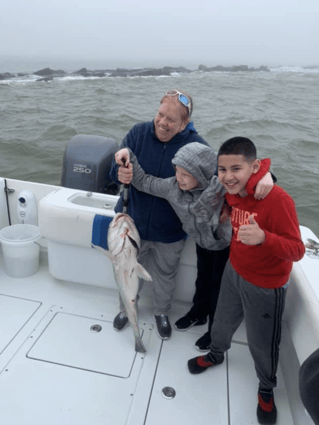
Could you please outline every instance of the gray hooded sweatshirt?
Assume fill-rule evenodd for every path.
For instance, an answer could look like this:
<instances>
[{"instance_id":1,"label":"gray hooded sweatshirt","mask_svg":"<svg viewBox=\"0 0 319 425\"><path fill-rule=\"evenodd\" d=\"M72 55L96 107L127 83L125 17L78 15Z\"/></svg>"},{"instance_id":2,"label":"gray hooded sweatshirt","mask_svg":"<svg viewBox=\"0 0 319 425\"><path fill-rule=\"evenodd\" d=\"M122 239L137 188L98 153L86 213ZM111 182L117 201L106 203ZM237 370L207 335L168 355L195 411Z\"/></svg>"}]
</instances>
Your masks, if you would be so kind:
<instances>
[{"instance_id":1,"label":"gray hooded sweatshirt","mask_svg":"<svg viewBox=\"0 0 319 425\"><path fill-rule=\"evenodd\" d=\"M155 196L163 198L167 200L175 211L182 223L184 231L201 247L210 250L221 250L227 247L230 243L232 230L231 225L229 220L222 224L219 221L220 214L224 201L225 190L214 173L217 166L217 157L211 147L195 142L186 145L178 150L172 161L173 166L178 166L183 168L189 172L199 183L198 187L189 191L181 190L175 176L164 179L145 174L143 170L140 166L135 155L130 150L130 161L133 167L133 178L131 183L139 190Z\"/></svg>"}]
</instances>

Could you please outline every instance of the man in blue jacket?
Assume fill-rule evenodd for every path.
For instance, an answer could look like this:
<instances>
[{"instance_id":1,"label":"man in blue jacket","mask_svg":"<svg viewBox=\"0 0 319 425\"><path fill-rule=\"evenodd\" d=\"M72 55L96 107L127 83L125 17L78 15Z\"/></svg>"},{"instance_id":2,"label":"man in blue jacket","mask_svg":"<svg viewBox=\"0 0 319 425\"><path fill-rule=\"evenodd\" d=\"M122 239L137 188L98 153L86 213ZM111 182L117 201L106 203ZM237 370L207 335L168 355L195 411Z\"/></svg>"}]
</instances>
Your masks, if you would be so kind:
<instances>
[{"instance_id":1,"label":"man in blue jacket","mask_svg":"<svg viewBox=\"0 0 319 425\"><path fill-rule=\"evenodd\" d=\"M171 326L167 315L171 305L171 301L175 287L177 270L180 258L186 239L186 234L183 230L181 222L172 208L166 200L139 191L130 185L128 213L133 219L140 235L141 241L141 247L138 258L139 263L149 272L153 280L154 313L159 337L163 339L169 339L171 335ZM172 160L178 150L183 146L192 142L198 142L208 146L207 142L199 135L190 121L193 105L192 99L187 93L175 90L169 90L161 99L159 108L153 121L137 124L130 130L121 143L120 148L129 147L137 158L139 163L146 173L157 177L166 178L174 175L175 171L172 165ZM110 176L117 183L130 183L132 176L132 165L128 168L118 166L113 159ZM113 324L115 330L119 331L124 330L128 323L124 307L120 300L120 312L115 318ZM122 211L122 193L115 211Z\"/></svg>"}]
</instances>

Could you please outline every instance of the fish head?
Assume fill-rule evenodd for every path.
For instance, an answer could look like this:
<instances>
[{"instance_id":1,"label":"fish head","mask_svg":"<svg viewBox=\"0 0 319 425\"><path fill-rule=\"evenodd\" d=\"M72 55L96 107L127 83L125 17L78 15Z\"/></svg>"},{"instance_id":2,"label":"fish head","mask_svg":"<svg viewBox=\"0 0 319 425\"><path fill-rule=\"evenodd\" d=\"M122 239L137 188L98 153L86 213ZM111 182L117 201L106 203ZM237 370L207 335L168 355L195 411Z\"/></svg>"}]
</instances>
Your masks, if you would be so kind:
<instances>
[{"instance_id":1,"label":"fish head","mask_svg":"<svg viewBox=\"0 0 319 425\"><path fill-rule=\"evenodd\" d=\"M122 213L117 213L110 224L108 234L108 246L110 251L112 255L117 255L123 251L128 245L133 245L138 250L140 246L140 237L133 220L129 215Z\"/></svg>"}]
</instances>

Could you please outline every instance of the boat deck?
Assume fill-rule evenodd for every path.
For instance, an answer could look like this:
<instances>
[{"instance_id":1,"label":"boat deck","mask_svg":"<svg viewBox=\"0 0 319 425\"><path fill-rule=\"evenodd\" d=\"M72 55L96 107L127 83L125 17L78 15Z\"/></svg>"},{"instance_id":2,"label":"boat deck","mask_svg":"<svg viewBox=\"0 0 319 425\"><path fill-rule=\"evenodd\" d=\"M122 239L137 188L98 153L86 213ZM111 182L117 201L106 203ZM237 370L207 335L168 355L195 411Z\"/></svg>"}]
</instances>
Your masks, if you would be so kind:
<instances>
[{"instance_id":1,"label":"boat deck","mask_svg":"<svg viewBox=\"0 0 319 425\"><path fill-rule=\"evenodd\" d=\"M20 279L8 277L5 273L1 252L0 257L0 423L11 425L38 425L43 424L76 425L93 424L132 425L193 424L198 422L219 425L257 424L256 413L258 384L253 363L247 344L244 323L238 329L224 363L200 375L191 375L187 368L187 360L200 354L194 347L195 342L206 330L206 326L194 327L186 332L179 332L174 329L170 340L164 342L158 338L150 304L142 295L139 310L139 323L147 350L146 354L135 353L133 334L130 326L124 332L114 332L111 322L118 311L118 294L116 290L93 286L60 281L49 275L46 256L41 254L40 270L32 277ZM280 369L275 396L278 412L278 424L290 425L294 424L283 377ZM189 305L177 301L172 307L170 318L172 324L188 311ZM165 387L173 388L177 394L171 399L165 398L162 392Z\"/></svg>"}]
</instances>

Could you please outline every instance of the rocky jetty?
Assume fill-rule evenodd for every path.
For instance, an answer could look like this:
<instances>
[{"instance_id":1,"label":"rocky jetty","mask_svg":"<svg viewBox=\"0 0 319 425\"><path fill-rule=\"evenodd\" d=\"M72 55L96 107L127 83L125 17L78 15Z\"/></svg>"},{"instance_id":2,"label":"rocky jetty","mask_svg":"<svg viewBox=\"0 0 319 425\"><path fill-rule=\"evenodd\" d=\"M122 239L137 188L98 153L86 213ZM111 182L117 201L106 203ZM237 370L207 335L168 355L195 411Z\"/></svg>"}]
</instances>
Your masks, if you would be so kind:
<instances>
[{"instance_id":1,"label":"rocky jetty","mask_svg":"<svg viewBox=\"0 0 319 425\"><path fill-rule=\"evenodd\" d=\"M94 77L100 78L105 77L123 77L121 78L130 77L166 76L169 76L175 73L182 74L187 74L198 71L203 72L271 72L267 66L261 66L258 68L249 67L246 65L233 66L227 67L219 65L212 67L208 67L200 64L197 70L191 70L182 66L176 67L167 66L160 68L136 68L132 69L122 68L98 70L88 70L87 68L83 68L77 71L70 73L68 73L62 70L54 70L49 68L45 68L37 71L30 75L41 77L35 81L44 82L48 82L60 77L71 76ZM0 80L11 80L20 77L27 77L31 74L21 73L15 74L7 72L3 73L0 73Z\"/></svg>"},{"instance_id":2,"label":"rocky jetty","mask_svg":"<svg viewBox=\"0 0 319 425\"><path fill-rule=\"evenodd\" d=\"M15 77L15 74L12 74L8 72L4 73L0 73L0 80L6 80L11 79Z\"/></svg>"},{"instance_id":3,"label":"rocky jetty","mask_svg":"<svg viewBox=\"0 0 319 425\"><path fill-rule=\"evenodd\" d=\"M171 67L167 66L162 68L156 69L158 68L147 68L129 69L119 68L109 74L110 77L134 77L157 76L169 76L173 73L191 73L192 71L183 67Z\"/></svg>"},{"instance_id":4,"label":"rocky jetty","mask_svg":"<svg viewBox=\"0 0 319 425\"><path fill-rule=\"evenodd\" d=\"M199 65L198 70L204 72L270 72L269 68L266 66L260 66L259 68L249 67L247 65L243 65L227 67L221 66L221 65L209 68L204 65Z\"/></svg>"},{"instance_id":5,"label":"rocky jetty","mask_svg":"<svg viewBox=\"0 0 319 425\"><path fill-rule=\"evenodd\" d=\"M53 70L49 68L45 68L45 69L40 70L33 73L33 75L36 75L44 77L61 77L66 75L66 72L62 70Z\"/></svg>"},{"instance_id":6,"label":"rocky jetty","mask_svg":"<svg viewBox=\"0 0 319 425\"><path fill-rule=\"evenodd\" d=\"M91 76L98 77L104 77L108 75L108 74L112 72L112 70L104 70L92 71L85 69L87 68L83 68L79 70L72 73L72 75L77 75L85 77L93 77Z\"/></svg>"}]
</instances>

